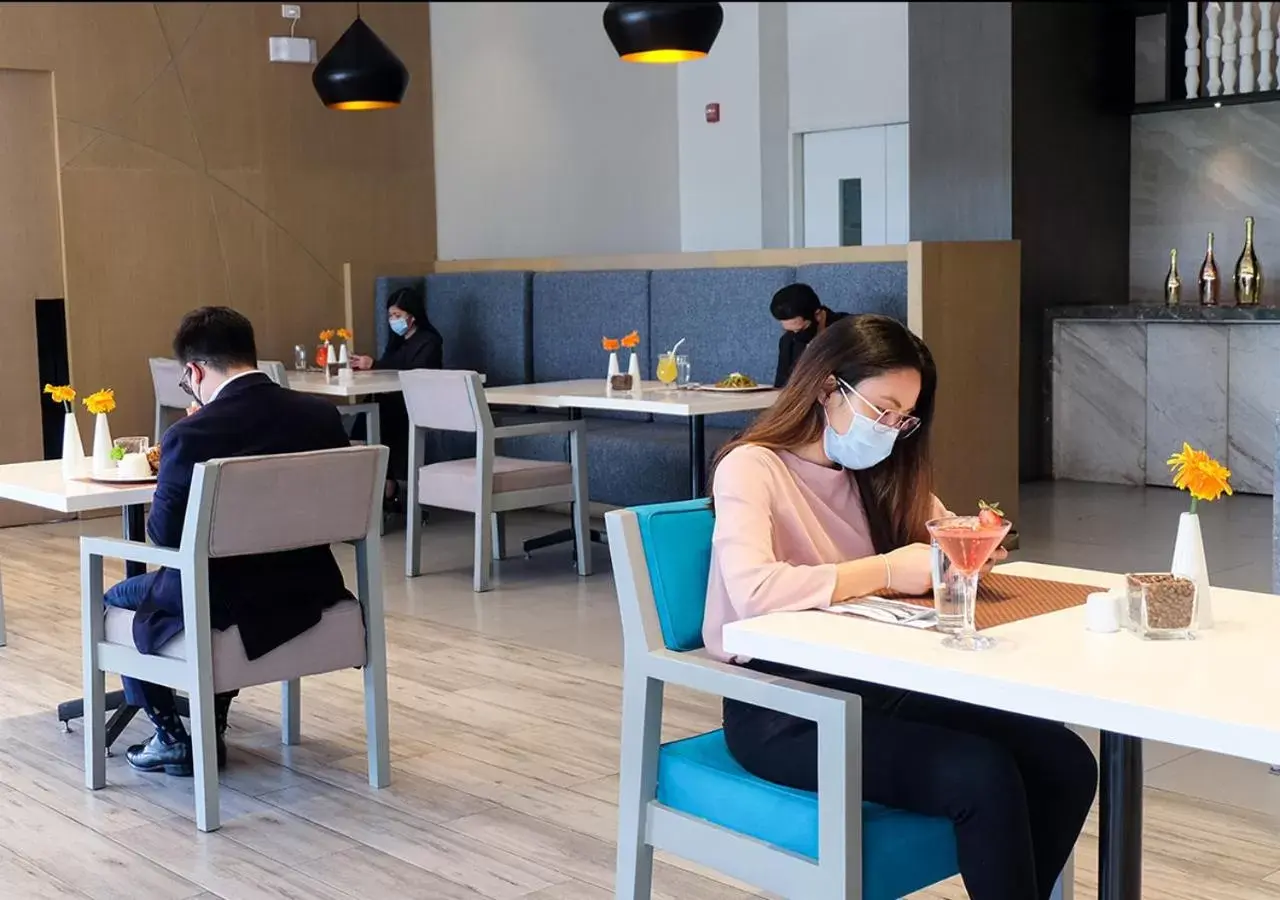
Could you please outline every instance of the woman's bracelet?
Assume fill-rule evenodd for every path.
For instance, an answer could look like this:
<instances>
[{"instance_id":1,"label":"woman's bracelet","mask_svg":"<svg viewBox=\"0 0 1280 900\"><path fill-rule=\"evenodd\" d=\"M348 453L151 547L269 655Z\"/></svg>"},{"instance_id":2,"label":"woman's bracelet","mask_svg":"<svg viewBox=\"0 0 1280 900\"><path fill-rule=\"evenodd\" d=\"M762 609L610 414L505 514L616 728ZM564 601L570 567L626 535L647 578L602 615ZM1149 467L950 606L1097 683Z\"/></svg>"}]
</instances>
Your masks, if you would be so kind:
<instances>
[{"instance_id":1,"label":"woman's bracelet","mask_svg":"<svg viewBox=\"0 0 1280 900\"><path fill-rule=\"evenodd\" d=\"M884 563L885 571L885 591L892 590L892 572L890 563L886 555L882 553L881 557Z\"/></svg>"}]
</instances>

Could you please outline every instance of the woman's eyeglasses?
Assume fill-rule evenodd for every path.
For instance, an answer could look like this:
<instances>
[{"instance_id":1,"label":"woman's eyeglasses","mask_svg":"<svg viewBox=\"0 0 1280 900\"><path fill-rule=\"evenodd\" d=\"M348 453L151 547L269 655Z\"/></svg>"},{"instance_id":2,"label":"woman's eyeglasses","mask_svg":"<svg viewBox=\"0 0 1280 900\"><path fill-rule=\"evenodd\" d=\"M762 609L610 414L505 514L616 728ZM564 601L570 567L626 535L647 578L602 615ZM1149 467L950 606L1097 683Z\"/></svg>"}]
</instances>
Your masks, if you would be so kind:
<instances>
[{"instance_id":1,"label":"woman's eyeglasses","mask_svg":"<svg viewBox=\"0 0 1280 900\"><path fill-rule=\"evenodd\" d=\"M842 380L837 380L841 390L849 392L876 414L875 424L885 430L894 430L898 432L900 438L906 438L915 432L921 424L919 417L899 411L882 409L873 404L850 385Z\"/></svg>"}]
</instances>

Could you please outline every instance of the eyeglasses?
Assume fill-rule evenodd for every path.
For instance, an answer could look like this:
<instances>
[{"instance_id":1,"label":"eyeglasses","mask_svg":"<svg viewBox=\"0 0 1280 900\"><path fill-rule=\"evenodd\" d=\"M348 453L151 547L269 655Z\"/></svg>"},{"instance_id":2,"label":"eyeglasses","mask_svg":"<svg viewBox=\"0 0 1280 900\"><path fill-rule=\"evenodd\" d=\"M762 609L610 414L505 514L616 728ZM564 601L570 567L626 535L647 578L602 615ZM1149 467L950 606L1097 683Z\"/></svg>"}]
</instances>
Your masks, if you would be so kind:
<instances>
[{"instance_id":1,"label":"eyeglasses","mask_svg":"<svg viewBox=\"0 0 1280 900\"><path fill-rule=\"evenodd\" d=\"M851 393L871 410L876 413L875 425L884 430L893 430L898 432L900 438L906 438L915 432L922 423L918 417L903 412L892 410L883 410L868 400L849 384L841 379L837 379L841 391Z\"/></svg>"},{"instance_id":2,"label":"eyeglasses","mask_svg":"<svg viewBox=\"0 0 1280 900\"><path fill-rule=\"evenodd\" d=\"M200 401L190 381L190 370L184 365L182 374L178 382L178 387L195 401L199 403ZM193 359L192 362L200 362Z\"/></svg>"}]
</instances>

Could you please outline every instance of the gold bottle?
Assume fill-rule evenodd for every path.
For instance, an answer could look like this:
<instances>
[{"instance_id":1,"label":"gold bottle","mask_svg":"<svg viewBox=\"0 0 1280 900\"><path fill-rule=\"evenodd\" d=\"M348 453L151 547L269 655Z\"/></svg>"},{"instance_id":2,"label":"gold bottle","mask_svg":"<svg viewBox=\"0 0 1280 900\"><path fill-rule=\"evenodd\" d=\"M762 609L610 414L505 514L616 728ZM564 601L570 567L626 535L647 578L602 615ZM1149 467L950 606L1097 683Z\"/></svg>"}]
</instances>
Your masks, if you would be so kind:
<instances>
[{"instance_id":1,"label":"gold bottle","mask_svg":"<svg viewBox=\"0 0 1280 900\"><path fill-rule=\"evenodd\" d=\"M1219 276L1213 252L1214 235L1209 231L1207 241L1207 250L1199 274L1198 279L1200 302L1202 306L1217 306L1219 297Z\"/></svg>"},{"instance_id":2,"label":"gold bottle","mask_svg":"<svg viewBox=\"0 0 1280 900\"><path fill-rule=\"evenodd\" d=\"M1165 283L1165 302L1167 306L1176 307L1181 303L1181 294L1182 282L1178 272L1177 263L1177 248L1170 250L1170 264Z\"/></svg>"},{"instance_id":3,"label":"gold bottle","mask_svg":"<svg viewBox=\"0 0 1280 900\"><path fill-rule=\"evenodd\" d=\"M1254 250L1253 232L1254 222L1253 217L1245 217L1246 238L1244 246L1235 266L1233 281L1234 285L1236 304L1243 307L1250 307L1259 305L1262 296L1263 272Z\"/></svg>"}]
</instances>

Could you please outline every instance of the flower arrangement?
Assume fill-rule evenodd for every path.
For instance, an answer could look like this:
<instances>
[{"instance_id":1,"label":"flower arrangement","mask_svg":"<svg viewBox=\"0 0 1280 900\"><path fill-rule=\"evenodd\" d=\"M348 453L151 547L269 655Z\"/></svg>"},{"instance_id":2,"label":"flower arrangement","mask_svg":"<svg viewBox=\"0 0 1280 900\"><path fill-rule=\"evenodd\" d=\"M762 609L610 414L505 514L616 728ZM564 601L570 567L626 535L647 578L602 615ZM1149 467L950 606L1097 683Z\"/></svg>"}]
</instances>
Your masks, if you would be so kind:
<instances>
[{"instance_id":1,"label":"flower arrangement","mask_svg":"<svg viewBox=\"0 0 1280 900\"><path fill-rule=\"evenodd\" d=\"M602 347L607 352L615 352L622 347L633 350L639 346L640 342L640 337L637 331L633 330L621 338L616 338L602 337Z\"/></svg>"},{"instance_id":2,"label":"flower arrangement","mask_svg":"<svg viewBox=\"0 0 1280 900\"><path fill-rule=\"evenodd\" d=\"M76 391L71 385L56 385L46 384L43 389L43 393L51 396L53 402L62 404L65 412L72 413L72 404L76 397Z\"/></svg>"},{"instance_id":3,"label":"flower arrangement","mask_svg":"<svg viewBox=\"0 0 1280 900\"><path fill-rule=\"evenodd\" d=\"M620 341L614 338L604 337L602 339L602 347L607 352L616 352L620 347Z\"/></svg>"},{"instance_id":4,"label":"flower arrangement","mask_svg":"<svg viewBox=\"0 0 1280 900\"><path fill-rule=\"evenodd\" d=\"M342 328L322 330L319 334L319 339L323 342L329 342L335 339L350 342L353 338L352 332L342 326Z\"/></svg>"},{"instance_id":5,"label":"flower arrangement","mask_svg":"<svg viewBox=\"0 0 1280 900\"><path fill-rule=\"evenodd\" d=\"M1182 450L1172 455L1167 462L1172 471L1173 485L1178 489L1187 491L1191 496L1190 512L1194 515L1199 501L1212 502L1218 500L1223 494L1232 495L1232 489L1229 482L1231 471L1209 456L1207 452L1195 449L1185 442Z\"/></svg>"},{"instance_id":6,"label":"flower arrangement","mask_svg":"<svg viewBox=\"0 0 1280 900\"><path fill-rule=\"evenodd\" d=\"M637 331L634 330L620 339L621 345L626 348L633 350L639 346L640 342L640 337Z\"/></svg>"},{"instance_id":7,"label":"flower arrangement","mask_svg":"<svg viewBox=\"0 0 1280 900\"><path fill-rule=\"evenodd\" d=\"M85 397L82 402L88 411L93 415L108 414L117 409L113 389L102 389Z\"/></svg>"}]
</instances>

